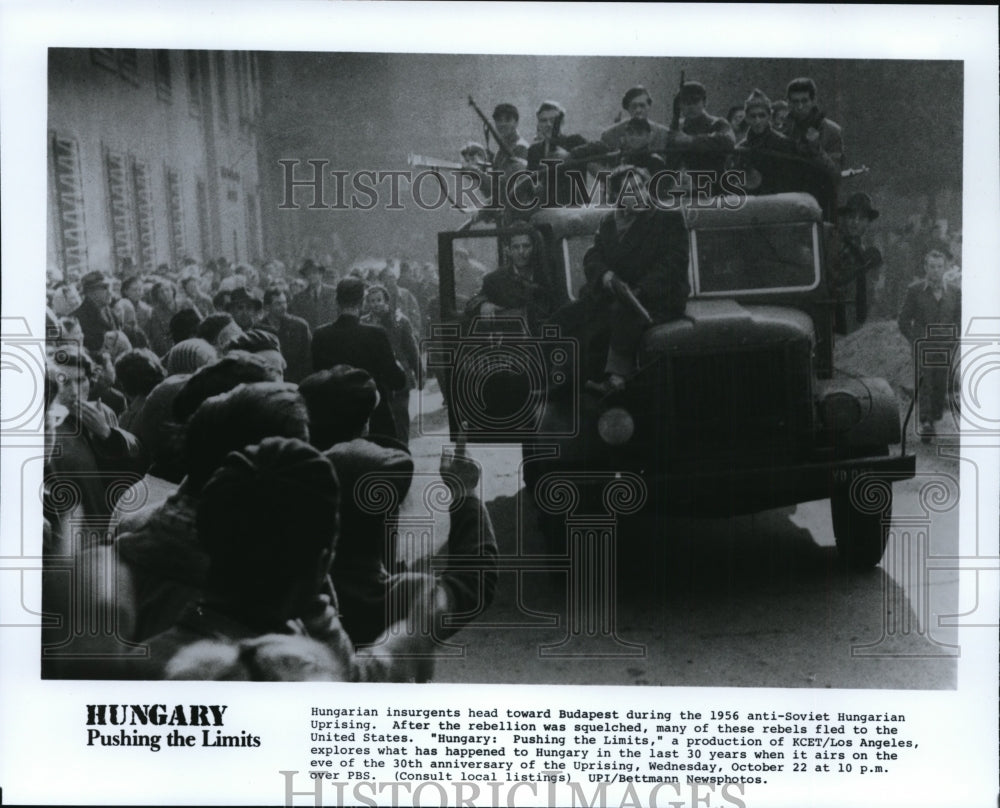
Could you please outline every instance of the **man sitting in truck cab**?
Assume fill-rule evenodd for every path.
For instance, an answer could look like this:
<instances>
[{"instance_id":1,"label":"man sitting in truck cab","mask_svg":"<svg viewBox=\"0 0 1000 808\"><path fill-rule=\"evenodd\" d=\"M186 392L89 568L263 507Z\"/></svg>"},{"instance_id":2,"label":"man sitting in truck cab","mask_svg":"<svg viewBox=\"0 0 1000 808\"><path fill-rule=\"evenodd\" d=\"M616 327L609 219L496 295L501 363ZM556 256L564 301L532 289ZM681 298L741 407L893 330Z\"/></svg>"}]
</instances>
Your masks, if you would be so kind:
<instances>
[{"instance_id":1,"label":"man sitting in truck cab","mask_svg":"<svg viewBox=\"0 0 1000 808\"><path fill-rule=\"evenodd\" d=\"M583 296L595 304L595 319L606 321L610 334L604 381L588 384L588 388L602 395L623 389L627 378L634 371L636 351L645 328L653 322L661 322L683 316L690 289L688 278L688 238L681 211L656 208L651 202L649 192L650 174L643 169L633 166L620 166L609 176L609 192L617 207L602 218L594 243L584 257L583 268L588 280ZM628 299L630 291L645 312Z\"/></svg>"},{"instance_id":2,"label":"man sitting in truck cab","mask_svg":"<svg viewBox=\"0 0 1000 808\"><path fill-rule=\"evenodd\" d=\"M477 317L491 318L501 315L522 317L529 331L534 333L540 323L549 317L553 309L552 298L541 265L541 250L538 243L538 235L527 223L518 223L513 226L504 266L486 275L483 279L481 291L471 299L466 307L466 318Z\"/></svg>"}]
</instances>

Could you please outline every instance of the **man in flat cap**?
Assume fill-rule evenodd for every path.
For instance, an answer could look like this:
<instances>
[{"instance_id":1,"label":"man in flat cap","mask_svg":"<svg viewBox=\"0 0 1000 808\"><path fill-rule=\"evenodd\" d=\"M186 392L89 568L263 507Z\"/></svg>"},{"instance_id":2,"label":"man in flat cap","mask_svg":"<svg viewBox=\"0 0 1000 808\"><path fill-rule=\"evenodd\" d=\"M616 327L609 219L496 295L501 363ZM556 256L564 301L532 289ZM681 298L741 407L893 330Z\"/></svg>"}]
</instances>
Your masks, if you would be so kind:
<instances>
[{"instance_id":1,"label":"man in flat cap","mask_svg":"<svg viewBox=\"0 0 1000 808\"><path fill-rule=\"evenodd\" d=\"M680 127L669 132L668 143L671 153L668 164L694 171L710 171L716 175L712 186L717 186L729 154L735 148L735 137L731 126L725 118L710 115L706 110L707 92L703 84L690 80L682 85L676 99L680 114Z\"/></svg>"},{"instance_id":2,"label":"man in flat cap","mask_svg":"<svg viewBox=\"0 0 1000 808\"><path fill-rule=\"evenodd\" d=\"M291 314L306 321L312 331L335 320L337 316L336 294L334 289L323 283L324 268L307 258L299 271L307 283L307 288L296 294L289 303L288 309Z\"/></svg>"},{"instance_id":3,"label":"man in flat cap","mask_svg":"<svg viewBox=\"0 0 1000 808\"><path fill-rule=\"evenodd\" d=\"M627 90L622 99L621 107L629 116L602 132L600 138L611 150L652 153L665 151L669 128L651 120L649 114L653 102L649 93L643 85L636 85ZM633 132L631 141L627 126L631 120L640 120L648 122L649 126L647 138L644 144L636 144Z\"/></svg>"},{"instance_id":4,"label":"man in flat cap","mask_svg":"<svg viewBox=\"0 0 1000 808\"><path fill-rule=\"evenodd\" d=\"M98 270L85 274L81 280L81 288L83 296L83 302L72 314L79 322L83 335L84 347L91 352L101 350L106 332L120 330L121 324L110 305L111 297L111 279Z\"/></svg>"},{"instance_id":5,"label":"man in flat cap","mask_svg":"<svg viewBox=\"0 0 1000 808\"><path fill-rule=\"evenodd\" d=\"M866 321L875 293L875 288L883 261L880 251L863 243L871 223L879 217L879 211L875 209L871 198L867 193L859 192L850 196L844 205L838 208L838 231L840 239L838 255L839 260L833 278L833 291L836 298L846 303L845 308L836 308L835 325L836 333L848 333Z\"/></svg>"}]
</instances>

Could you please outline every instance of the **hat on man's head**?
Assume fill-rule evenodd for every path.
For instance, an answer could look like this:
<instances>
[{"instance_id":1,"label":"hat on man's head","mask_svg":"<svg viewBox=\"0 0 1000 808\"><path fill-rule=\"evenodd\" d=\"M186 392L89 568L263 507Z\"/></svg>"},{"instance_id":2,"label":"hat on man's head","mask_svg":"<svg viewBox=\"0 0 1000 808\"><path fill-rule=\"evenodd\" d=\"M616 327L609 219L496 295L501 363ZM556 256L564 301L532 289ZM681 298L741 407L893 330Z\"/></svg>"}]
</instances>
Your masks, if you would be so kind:
<instances>
[{"instance_id":1,"label":"hat on man's head","mask_svg":"<svg viewBox=\"0 0 1000 808\"><path fill-rule=\"evenodd\" d=\"M99 270L95 270L84 275L80 282L81 288L84 293L100 288L110 288L111 280L109 277Z\"/></svg>"},{"instance_id":2,"label":"hat on man's head","mask_svg":"<svg viewBox=\"0 0 1000 808\"><path fill-rule=\"evenodd\" d=\"M557 101L551 100L545 100L540 105L536 112L536 117L547 111L555 111L561 116L565 116L565 109Z\"/></svg>"},{"instance_id":3,"label":"hat on man's head","mask_svg":"<svg viewBox=\"0 0 1000 808\"><path fill-rule=\"evenodd\" d=\"M519 113L517 109L513 104L507 103L502 103L495 106L492 116L493 120L496 120L502 117L512 117L519 122Z\"/></svg>"},{"instance_id":4,"label":"hat on man's head","mask_svg":"<svg viewBox=\"0 0 1000 808\"><path fill-rule=\"evenodd\" d=\"M314 272L321 274L324 272L324 267L315 263L312 259L306 259L301 267L299 271L301 275L306 276Z\"/></svg>"},{"instance_id":5,"label":"hat on man's head","mask_svg":"<svg viewBox=\"0 0 1000 808\"><path fill-rule=\"evenodd\" d=\"M877 219L879 215L879 211L875 209L871 197L867 193L861 192L856 192L849 197L843 206L838 208L839 215L858 214L864 216L870 221Z\"/></svg>"},{"instance_id":6,"label":"hat on man's head","mask_svg":"<svg viewBox=\"0 0 1000 808\"><path fill-rule=\"evenodd\" d=\"M474 154L479 154L486 155L486 148L481 143L474 141L468 141L463 147L460 152L463 157Z\"/></svg>"},{"instance_id":7,"label":"hat on man's head","mask_svg":"<svg viewBox=\"0 0 1000 808\"><path fill-rule=\"evenodd\" d=\"M752 108L762 108L770 116L771 102L764 92L757 88L755 88L745 101L743 109L748 112Z\"/></svg>"},{"instance_id":8,"label":"hat on man's head","mask_svg":"<svg viewBox=\"0 0 1000 808\"><path fill-rule=\"evenodd\" d=\"M705 100L707 97L707 91L702 83L695 81L685 81L681 87L679 94L682 101L689 102L695 102L699 100Z\"/></svg>"},{"instance_id":9,"label":"hat on man's head","mask_svg":"<svg viewBox=\"0 0 1000 808\"><path fill-rule=\"evenodd\" d=\"M227 308L231 309L241 305L247 304L259 311L263 309L263 302L260 297L249 292L244 287L238 287L231 292Z\"/></svg>"}]
</instances>

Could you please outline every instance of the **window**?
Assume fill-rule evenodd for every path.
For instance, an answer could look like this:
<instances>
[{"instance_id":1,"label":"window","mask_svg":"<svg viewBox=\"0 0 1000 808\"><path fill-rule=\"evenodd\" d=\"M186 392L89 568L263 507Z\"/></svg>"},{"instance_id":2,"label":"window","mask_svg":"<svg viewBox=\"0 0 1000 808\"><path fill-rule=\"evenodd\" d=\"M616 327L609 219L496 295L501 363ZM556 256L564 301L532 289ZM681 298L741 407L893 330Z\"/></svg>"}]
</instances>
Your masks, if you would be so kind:
<instances>
[{"instance_id":1,"label":"window","mask_svg":"<svg viewBox=\"0 0 1000 808\"><path fill-rule=\"evenodd\" d=\"M144 272L150 273L154 270L155 262L155 244L151 180L148 165L144 162L134 159L132 163L132 174L135 205L135 219L138 251L138 266Z\"/></svg>"},{"instance_id":2,"label":"window","mask_svg":"<svg viewBox=\"0 0 1000 808\"><path fill-rule=\"evenodd\" d=\"M81 169L78 143L73 139L54 135L51 142L55 185L58 231L56 235L59 242L63 269L67 277L79 277L86 273L88 266Z\"/></svg>"},{"instance_id":3,"label":"window","mask_svg":"<svg viewBox=\"0 0 1000 808\"><path fill-rule=\"evenodd\" d=\"M235 57L237 95L237 105L240 130L249 131L252 124L253 112L253 103L250 68L251 56L248 52L236 52Z\"/></svg>"},{"instance_id":4,"label":"window","mask_svg":"<svg viewBox=\"0 0 1000 808\"><path fill-rule=\"evenodd\" d=\"M189 102L189 111L193 117L202 118L203 108L201 90L201 74L199 60L199 55L197 51L186 51L185 56Z\"/></svg>"},{"instance_id":5,"label":"window","mask_svg":"<svg viewBox=\"0 0 1000 808\"><path fill-rule=\"evenodd\" d=\"M121 76L132 83L138 86L138 52L134 49L117 49L119 71Z\"/></svg>"},{"instance_id":6,"label":"window","mask_svg":"<svg viewBox=\"0 0 1000 808\"><path fill-rule=\"evenodd\" d=\"M248 193L246 197L247 246L248 260L257 261L260 257L261 253L261 249L259 229L259 218L256 194Z\"/></svg>"},{"instance_id":7,"label":"window","mask_svg":"<svg viewBox=\"0 0 1000 808\"><path fill-rule=\"evenodd\" d=\"M157 97L161 100L168 102L172 101L172 86L171 63L170 52L166 50L157 50L153 52L154 60L154 73Z\"/></svg>"},{"instance_id":8,"label":"window","mask_svg":"<svg viewBox=\"0 0 1000 808\"><path fill-rule=\"evenodd\" d=\"M133 84L138 85L138 52L134 49L91 49L91 59L93 63L112 72L116 73Z\"/></svg>"},{"instance_id":9,"label":"window","mask_svg":"<svg viewBox=\"0 0 1000 808\"><path fill-rule=\"evenodd\" d=\"M207 190L204 180L198 179L196 185L196 202L202 261L208 261L211 255L211 248L209 235L208 204Z\"/></svg>"},{"instance_id":10,"label":"window","mask_svg":"<svg viewBox=\"0 0 1000 808\"><path fill-rule=\"evenodd\" d=\"M258 57L256 53L249 53L250 78L251 120L255 120L260 117L261 111L260 77L259 62Z\"/></svg>"},{"instance_id":11,"label":"window","mask_svg":"<svg viewBox=\"0 0 1000 808\"><path fill-rule=\"evenodd\" d=\"M183 206L181 181L179 173L174 169L167 167L165 173L170 246L172 260L175 266L179 266L185 252L185 246L183 220Z\"/></svg>"},{"instance_id":12,"label":"window","mask_svg":"<svg viewBox=\"0 0 1000 808\"><path fill-rule=\"evenodd\" d=\"M215 55L216 78L217 82L219 103L219 117L222 125L228 127L229 123L229 109L227 80L226 57L225 53L218 51Z\"/></svg>"},{"instance_id":13,"label":"window","mask_svg":"<svg viewBox=\"0 0 1000 808\"><path fill-rule=\"evenodd\" d=\"M125 258L132 260L134 251L134 233L126 164L124 156L108 149L105 153L105 164L108 193L111 234L116 266L120 266Z\"/></svg>"}]
</instances>

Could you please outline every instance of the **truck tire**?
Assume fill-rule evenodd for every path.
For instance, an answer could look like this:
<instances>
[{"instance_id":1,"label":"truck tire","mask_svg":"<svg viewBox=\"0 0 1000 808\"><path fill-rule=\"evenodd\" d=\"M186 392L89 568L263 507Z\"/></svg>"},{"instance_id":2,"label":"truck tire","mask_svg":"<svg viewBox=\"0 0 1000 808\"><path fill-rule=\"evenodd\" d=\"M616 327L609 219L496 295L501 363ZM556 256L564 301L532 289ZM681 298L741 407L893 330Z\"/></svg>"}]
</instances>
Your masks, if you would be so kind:
<instances>
[{"instance_id":1,"label":"truck tire","mask_svg":"<svg viewBox=\"0 0 1000 808\"><path fill-rule=\"evenodd\" d=\"M860 571L872 569L881 561L887 542L892 506L892 485L886 481L879 481L877 492L878 502L857 503L851 498L851 484L836 484L831 499L831 515L838 554L849 569Z\"/></svg>"}]
</instances>

